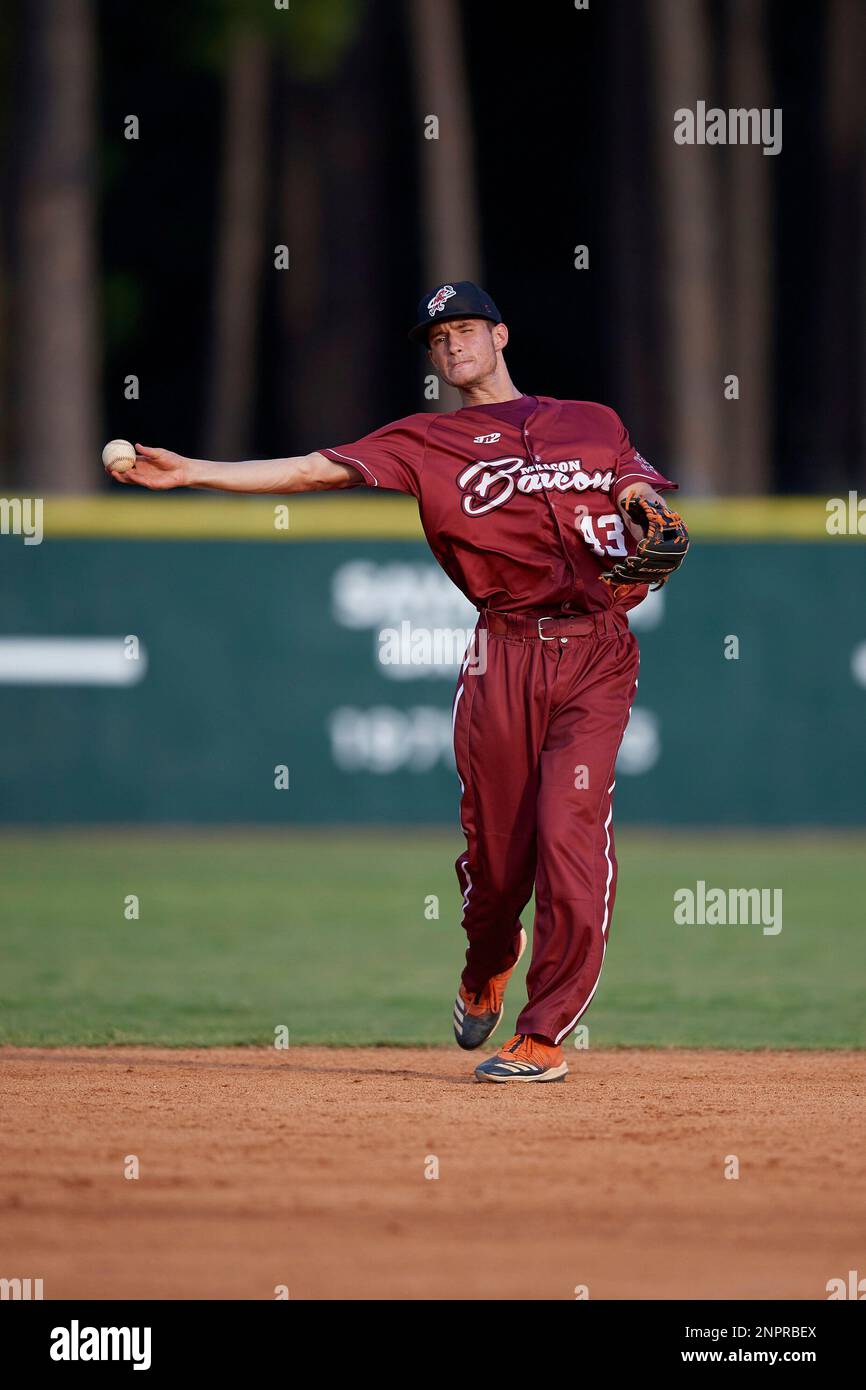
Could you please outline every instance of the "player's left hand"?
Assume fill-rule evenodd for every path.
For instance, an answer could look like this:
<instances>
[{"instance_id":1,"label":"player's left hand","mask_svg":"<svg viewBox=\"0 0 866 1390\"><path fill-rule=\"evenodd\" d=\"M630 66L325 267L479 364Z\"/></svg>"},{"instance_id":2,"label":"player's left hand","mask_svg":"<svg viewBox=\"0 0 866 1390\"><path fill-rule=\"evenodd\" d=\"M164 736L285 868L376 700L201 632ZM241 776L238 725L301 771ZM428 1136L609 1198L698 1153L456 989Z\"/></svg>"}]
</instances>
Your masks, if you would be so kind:
<instances>
[{"instance_id":1,"label":"player's left hand","mask_svg":"<svg viewBox=\"0 0 866 1390\"><path fill-rule=\"evenodd\" d=\"M620 505L624 511L643 533L634 554L616 562L612 569L601 576L604 581L615 587L647 584L656 589L662 586L682 563L689 548L688 532L679 514L671 511L657 496L650 497L643 493L632 493L623 498Z\"/></svg>"}]
</instances>

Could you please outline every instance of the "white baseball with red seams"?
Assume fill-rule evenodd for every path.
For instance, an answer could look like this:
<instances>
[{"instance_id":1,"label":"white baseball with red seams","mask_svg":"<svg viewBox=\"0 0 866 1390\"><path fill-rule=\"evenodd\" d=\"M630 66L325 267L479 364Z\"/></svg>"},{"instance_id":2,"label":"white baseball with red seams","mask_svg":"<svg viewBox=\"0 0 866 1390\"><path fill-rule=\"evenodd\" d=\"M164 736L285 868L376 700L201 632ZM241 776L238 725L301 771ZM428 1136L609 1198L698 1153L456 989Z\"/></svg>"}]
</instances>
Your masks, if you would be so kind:
<instances>
[{"instance_id":1,"label":"white baseball with red seams","mask_svg":"<svg viewBox=\"0 0 866 1390\"><path fill-rule=\"evenodd\" d=\"M121 473L126 471L134 464L136 456L135 447L128 440L116 439L107 443L102 452L102 461L105 468Z\"/></svg>"}]
</instances>

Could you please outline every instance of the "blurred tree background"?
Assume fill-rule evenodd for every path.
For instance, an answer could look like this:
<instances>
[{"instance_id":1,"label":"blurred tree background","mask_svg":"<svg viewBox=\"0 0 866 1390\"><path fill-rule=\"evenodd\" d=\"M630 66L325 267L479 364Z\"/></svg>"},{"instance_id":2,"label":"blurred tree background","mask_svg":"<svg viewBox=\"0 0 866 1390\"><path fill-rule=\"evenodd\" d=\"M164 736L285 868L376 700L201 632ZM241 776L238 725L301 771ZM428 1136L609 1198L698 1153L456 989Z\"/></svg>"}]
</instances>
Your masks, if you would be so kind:
<instances>
[{"instance_id":1,"label":"blurred tree background","mask_svg":"<svg viewBox=\"0 0 866 1390\"><path fill-rule=\"evenodd\" d=\"M6 489L102 490L99 445L115 435L217 458L290 454L352 439L388 420L424 407L424 358L405 342L418 297L440 278L480 278L495 297L513 334L508 361L520 389L609 402L624 416L640 449L696 493L831 492L863 484L866 440L866 150L863 85L866 7L857 0L591 0L586 11L560 0L527 10L484 0L225 0L101 0L7 0L0 32L0 195L0 477ZM685 147L673 143L675 109L707 105L782 108L783 150L773 157L753 146ZM739 375L739 401L724 399L724 377ZM574 268L578 245L588 247L589 268ZM289 269L275 267L276 247L288 247ZM138 378L139 399L127 399L129 377Z\"/></svg>"}]
</instances>

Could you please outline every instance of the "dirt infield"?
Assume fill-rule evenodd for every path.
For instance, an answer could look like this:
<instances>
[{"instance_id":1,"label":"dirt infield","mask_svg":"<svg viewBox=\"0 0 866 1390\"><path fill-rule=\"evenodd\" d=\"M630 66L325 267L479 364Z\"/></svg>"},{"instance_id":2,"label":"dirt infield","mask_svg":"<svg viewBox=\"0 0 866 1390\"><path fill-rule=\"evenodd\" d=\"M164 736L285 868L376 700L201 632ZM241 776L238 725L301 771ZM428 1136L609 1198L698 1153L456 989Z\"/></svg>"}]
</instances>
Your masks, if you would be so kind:
<instances>
[{"instance_id":1,"label":"dirt infield","mask_svg":"<svg viewBox=\"0 0 866 1390\"><path fill-rule=\"evenodd\" d=\"M45 1298L272 1298L281 1284L293 1299L353 1298L572 1299L579 1284L594 1298L826 1298L826 1280L866 1269L866 1117L862 1052L589 1051L571 1053L569 1080L544 1086L480 1086L471 1081L471 1057L440 1049L155 1050L142 1048L41 1050L2 1048L0 1052L0 1278L43 1278ZM128 1155L139 1158L140 1178L123 1177ZM724 1178L728 1155L739 1159L739 1180Z\"/></svg>"}]
</instances>

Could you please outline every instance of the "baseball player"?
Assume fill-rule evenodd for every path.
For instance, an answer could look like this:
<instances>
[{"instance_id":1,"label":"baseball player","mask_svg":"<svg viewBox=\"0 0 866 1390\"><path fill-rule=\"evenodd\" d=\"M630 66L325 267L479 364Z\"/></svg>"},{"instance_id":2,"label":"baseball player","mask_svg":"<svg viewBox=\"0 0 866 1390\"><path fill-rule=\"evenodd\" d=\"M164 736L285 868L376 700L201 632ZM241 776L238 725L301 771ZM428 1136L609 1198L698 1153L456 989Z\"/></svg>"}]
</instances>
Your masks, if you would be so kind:
<instances>
[{"instance_id":1,"label":"baseball player","mask_svg":"<svg viewBox=\"0 0 866 1390\"><path fill-rule=\"evenodd\" d=\"M484 1045L502 1018L506 984L528 940L519 919L535 888L536 908L527 1002L517 1021L517 1033L474 1071L478 1080L497 1083L554 1081L568 1072L561 1045L585 1012L600 980L615 898L617 872L612 825L614 768L637 683L639 649L625 615L679 566L689 546L685 526L659 494L676 486L636 452L619 417L605 405L524 394L514 386L504 359L509 333L491 297L472 282L442 283L422 300L410 337L425 347L438 376L459 390L463 405L453 413L417 413L386 425L361 439L299 457L219 464L137 445L135 464L115 479L156 489L184 486L239 492L279 494L366 486L413 494L432 553L454 583L480 610L478 626L457 685L453 709L454 743L466 847L456 862L468 949L452 1017L456 1041L467 1051Z\"/></svg>"}]
</instances>

